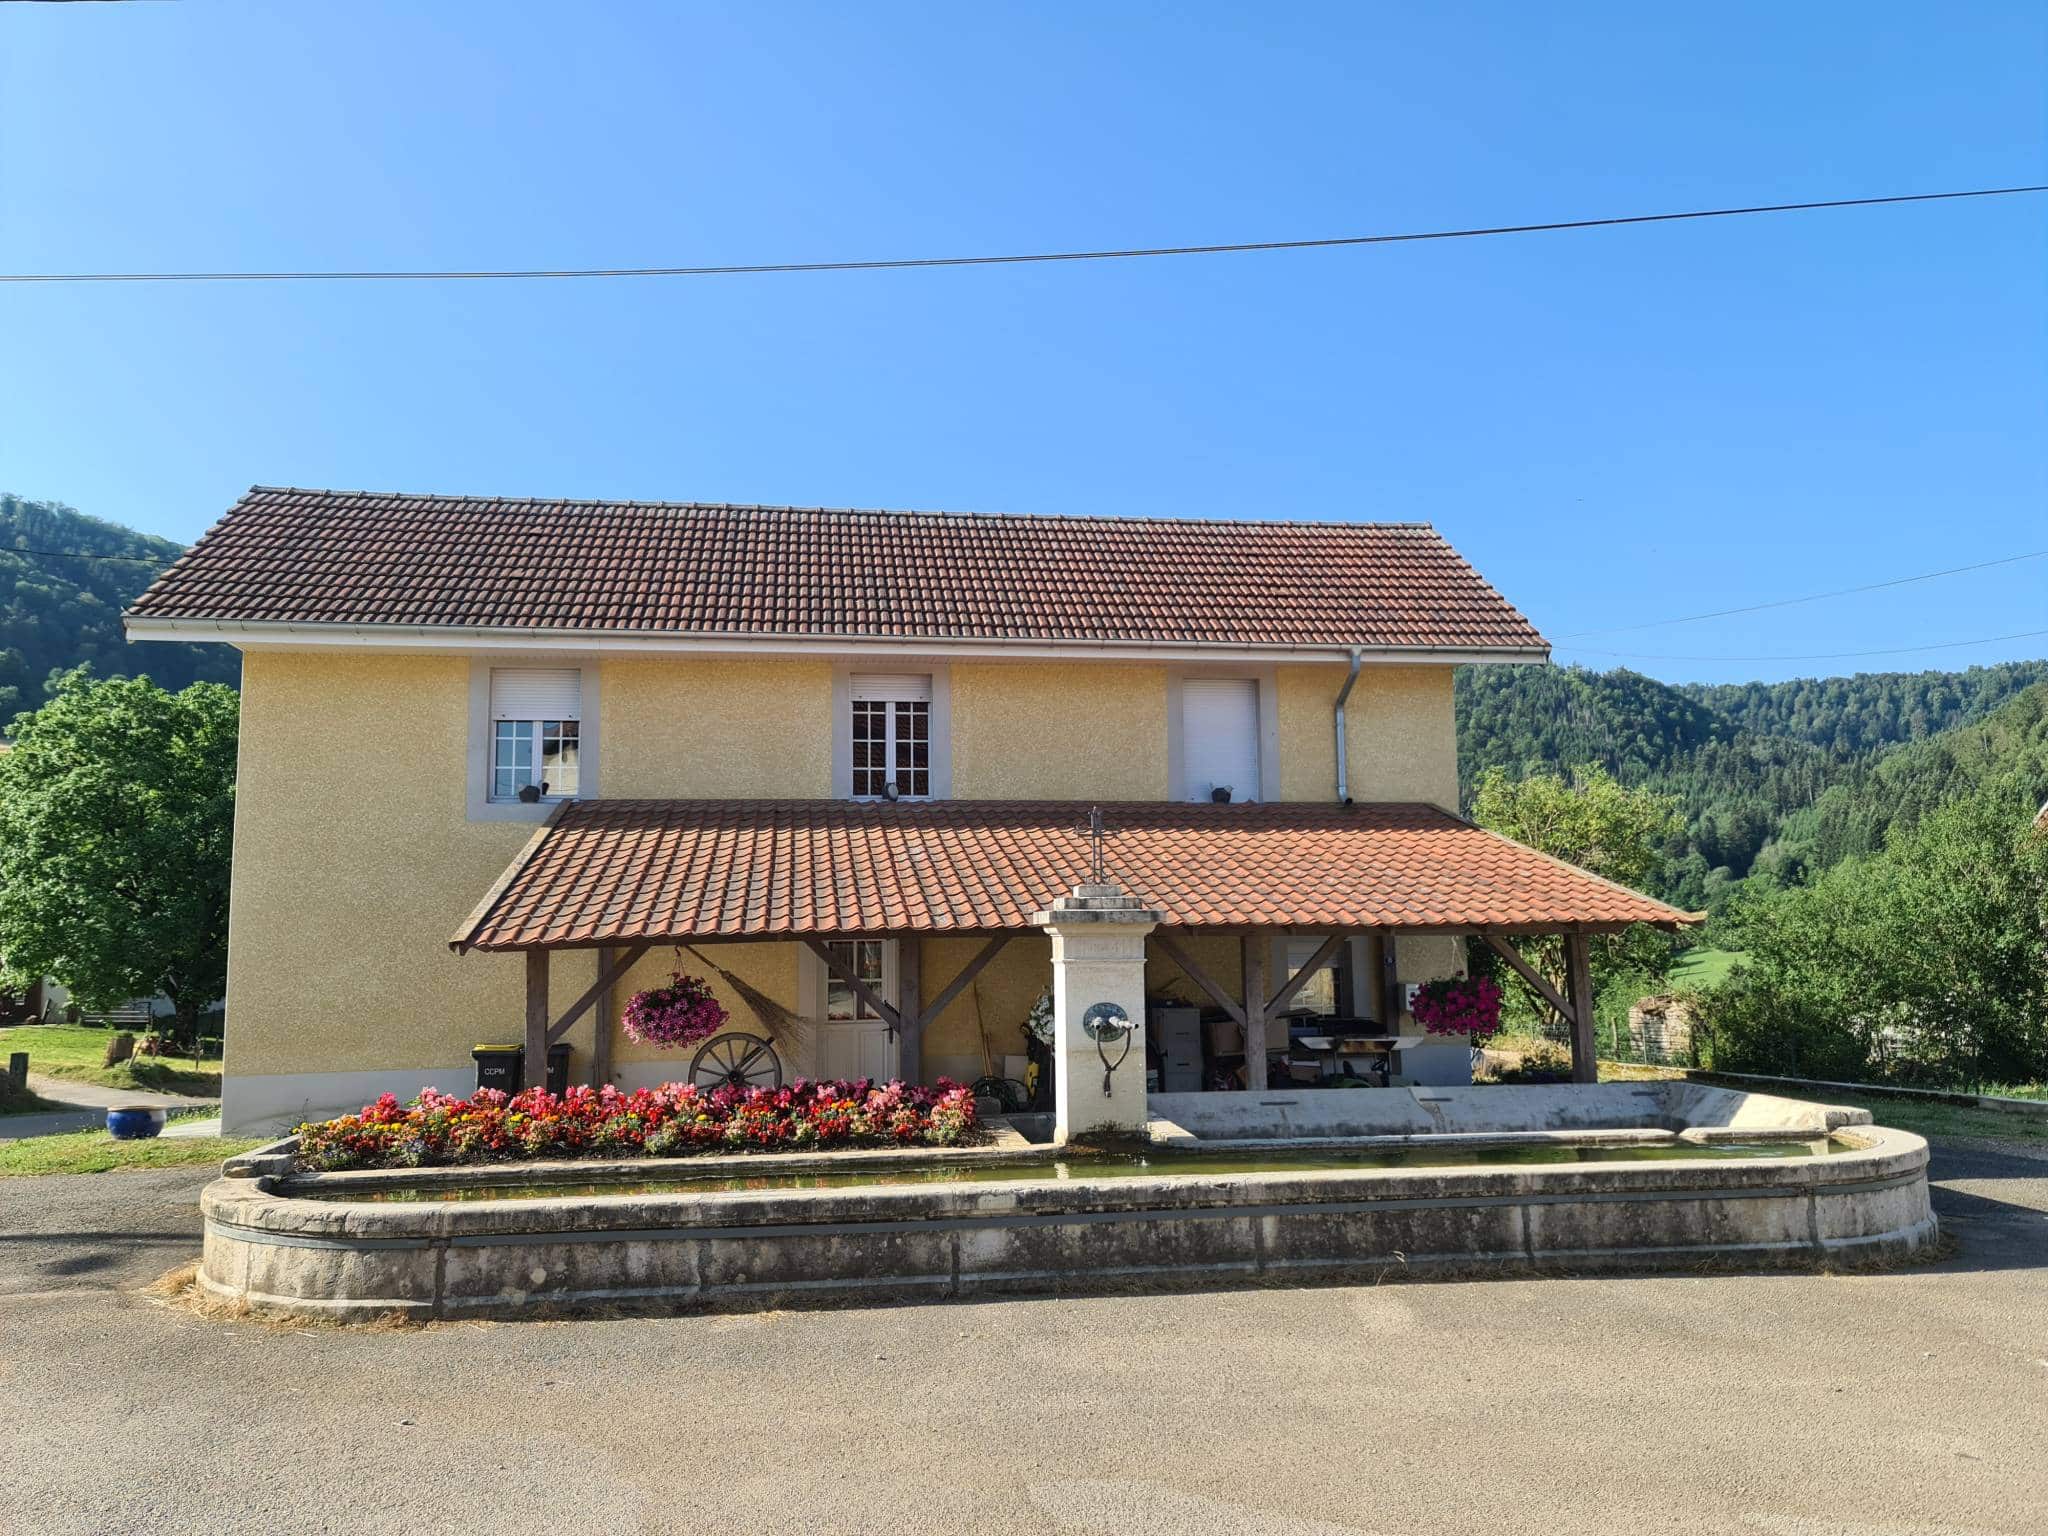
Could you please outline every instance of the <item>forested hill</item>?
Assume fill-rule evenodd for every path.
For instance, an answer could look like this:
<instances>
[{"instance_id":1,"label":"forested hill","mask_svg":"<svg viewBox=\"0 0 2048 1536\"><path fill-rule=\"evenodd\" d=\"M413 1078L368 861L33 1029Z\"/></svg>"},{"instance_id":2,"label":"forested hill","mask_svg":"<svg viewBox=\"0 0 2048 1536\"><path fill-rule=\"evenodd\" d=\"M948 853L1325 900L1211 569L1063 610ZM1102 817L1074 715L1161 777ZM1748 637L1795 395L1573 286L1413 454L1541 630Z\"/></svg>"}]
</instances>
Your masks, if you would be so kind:
<instances>
[{"instance_id":1,"label":"forested hill","mask_svg":"<svg viewBox=\"0 0 2048 1536\"><path fill-rule=\"evenodd\" d=\"M1975 667L1962 672L1885 673L1767 683L1677 685L1677 691L1742 729L1762 734L1781 735L1847 755L1919 740L1981 717L2025 689L2048 680L2048 660Z\"/></svg>"},{"instance_id":2,"label":"forested hill","mask_svg":"<svg viewBox=\"0 0 2048 1536\"><path fill-rule=\"evenodd\" d=\"M2048 799L2048 682L2039 682L2015 695L1983 718L1880 753L1856 765L1822 795L1812 810L1792 813L1781 830L1782 843L1818 867L1851 855L1876 851L1897 835L1914 826L1944 800L1968 792L1998 778L2013 778L2034 805Z\"/></svg>"},{"instance_id":3,"label":"forested hill","mask_svg":"<svg viewBox=\"0 0 2048 1536\"><path fill-rule=\"evenodd\" d=\"M200 679L236 683L240 656L229 646L153 642L130 644L122 633L120 614L162 567L181 552L181 545L84 515L68 507L0 494L0 729L17 711L40 706L50 674L89 662L98 676L145 674L173 690ZM128 559L82 559L76 555L124 556Z\"/></svg>"},{"instance_id":4,"label":"forested hill","mask_svg":"<svg viewBox=\"0 0 2048 1536\"><path fill-rule=\"evenodd\" d=\"M1632 672L1502 666L1460 669L1457 681L1458 731L1464 792L1490 766L1516 775L1598 762L1624 782L1676 794L1685 813L1686 833L1671 849L1663 893L1683 903L1703 906L1731 883L1759 871L1784 880L1881 846L1889 826L1910 824L1935 798L1993 771L2025 767L2048 709L2048 662L2018 662L1954 673L1874 674L1773 684L1671 686Z\"/></svg>"}]
</instances>

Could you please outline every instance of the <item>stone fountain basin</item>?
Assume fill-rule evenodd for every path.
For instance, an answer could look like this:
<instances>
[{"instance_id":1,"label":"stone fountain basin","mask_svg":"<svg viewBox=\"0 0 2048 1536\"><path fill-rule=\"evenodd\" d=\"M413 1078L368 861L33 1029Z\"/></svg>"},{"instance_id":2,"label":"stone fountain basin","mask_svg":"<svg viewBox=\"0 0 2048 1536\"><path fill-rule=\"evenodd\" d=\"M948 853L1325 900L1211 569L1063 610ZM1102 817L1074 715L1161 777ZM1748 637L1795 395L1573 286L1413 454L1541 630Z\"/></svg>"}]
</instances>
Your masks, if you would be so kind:
<instances>
[{"instance_id":1,"label":"stone fountain basin","mask_svg":"<svg viewBox=\"0 0 2048 1536\"><path fill-rule=\"evenodd\" d=\"M236 1161L202 1195L206 1232L200 1284L216 1297L286 1314L347 1319L521 1317L612 1311L664 1311L1345 1280L1699 1268L1851 1267L1911 1260L1935 1243L1922 1138L1869 1124L1863 1112L1687 1084L1607 1084L1576 1089L1322 1090L1299 1094L1154 1096L1162 1169L1106 1178L1012 1135L976 1149L586 1162L316 1175L292 1173L289 1141ZM1397 1147L1691 1145L1685 1161L1260 1169L1287 1146L1372 1156ZM808 1171L872 1176L857 1187L633 1190L634 1184ZM1256 1121L1293 1134L1218 1136L1219 1121L1163 1099L1269 1100ZM1702 1155L1717 1142L1828 1139L1824 1155L1775 1158ZM1453 1130L1302 1134L1337 1123L1384 1125L1410 1108ZM891 1181L993 1164L1009 1164L1002 1182ZM1174 1146L1204 1153L1205 1172L1171 1173ZM1495 1103L1431 1111L1422 1097L1482 1095ZM493 1183L520 1187L513 1198L447 1198ZM1372 1099L1380 1106L1297 1106L1292 1100ZM1243 1155L1245 1171L1213 1171L1216 1152ZM529 1192L615 1182L621 1192ZM1583 1122L1530 1130L1536 1112ZM1522 1115L1521 1128L1474 1126Z\"/></svg>"}]
</instances>

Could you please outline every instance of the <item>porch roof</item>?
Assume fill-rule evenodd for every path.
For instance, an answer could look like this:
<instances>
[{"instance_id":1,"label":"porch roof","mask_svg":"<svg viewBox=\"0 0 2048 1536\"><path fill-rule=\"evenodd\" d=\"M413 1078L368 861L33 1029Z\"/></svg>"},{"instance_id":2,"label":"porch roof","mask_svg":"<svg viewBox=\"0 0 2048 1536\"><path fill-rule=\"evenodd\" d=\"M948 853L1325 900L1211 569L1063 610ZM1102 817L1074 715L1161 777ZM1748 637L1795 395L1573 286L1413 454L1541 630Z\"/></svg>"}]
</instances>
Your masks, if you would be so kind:
<instances>
[{"instance_id":1,"label":"porch roof","mask_svg":"<svg viewBox=\"0 0 2048 1536\"><path fill-rule=\"evenodd\" d=\"M928 802L601 800L565 803L540 829L450 940L453 949L522 950L693 940L935 933L969 934L1028 929L1033 915L1089 875L1088 804L1075 802ZM1422 804L1183 804L1146 802L1103 805L1106 873L1180 929L1264 928L1530 932L1613 929L1640 921L1672 928L1695 917Z\"/></svg>"}]
</instances>

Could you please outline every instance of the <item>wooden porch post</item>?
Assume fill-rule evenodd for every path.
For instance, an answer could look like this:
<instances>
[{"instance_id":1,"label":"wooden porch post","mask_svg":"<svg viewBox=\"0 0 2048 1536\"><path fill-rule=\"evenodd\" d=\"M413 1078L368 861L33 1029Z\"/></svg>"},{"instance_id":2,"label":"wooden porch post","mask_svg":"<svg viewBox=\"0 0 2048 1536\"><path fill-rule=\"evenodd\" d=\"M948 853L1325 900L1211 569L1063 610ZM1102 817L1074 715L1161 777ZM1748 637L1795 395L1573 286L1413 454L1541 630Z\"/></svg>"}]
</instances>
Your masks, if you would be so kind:
<instances>
[{"instance_id":1,"label":"wooden porch post","mask_svg":"<svg viewBox=\"0 0 2048 1536\"><path fill-rule=\"evenodd\" d=\"M549 999L549 955L545 949L530 949L525 952L525 1006L523 1087L544 1086L546 1079L546 1059L550 1018Z\"/></svg>"},{"instance_id":2,"label":"wooden porch post","mask_svg":"<svg viewBox=\"0 0 2048 1536\"><path fill-rule=\"evenodd\" d=\"M1597 1065L1594 1012L1594 993L1591 979L1588 940L1583 932L1574 931L1565 935L1567 996L1572 1006L1570 1015L1572 1070L1574 1083L1592 1083L1597 1081Z\"/></svg>"},{"instance_id":3,"label":"wooden porch post","mask_svg":"<svg viewBox=\"0 0 2048 1536\"><path fill-rule=\"evenodd\" d=\"M1255 931L1242 936L1242 955L1246 1085L1248 1091L1263 1092L1268 1086L1266 1044L1267 978L1268 936L1262 931Z\"/></svg>"},{"instance_id":4,"label":"wooden porch post","mask_svg":"<svg viewBox=\"0 0 2048 1536\"><path fill-rule=\"evenodd\" d=\"M613 1033L617 1023L615 1009L615 984L606 977L618 953L606 946L596 952L599 977L602 983L596 1005L591 1066L591 1086L599 1089L611 1080Z\"/></svg>"},{"instance_id":5,"label":"wooden porch post","mask_svg":"<svg viewBox=\"0 0 2048 1536\"><path fill-rule=\"evenodd\" d=\"M898 1006L900 1017L898 1075L907 1083L917 1084L923 1081L922 1058L922 1038L924 1022L921 989L921 937L913 933L901 938L898 945Z\"/></svg>"}]
</instances>

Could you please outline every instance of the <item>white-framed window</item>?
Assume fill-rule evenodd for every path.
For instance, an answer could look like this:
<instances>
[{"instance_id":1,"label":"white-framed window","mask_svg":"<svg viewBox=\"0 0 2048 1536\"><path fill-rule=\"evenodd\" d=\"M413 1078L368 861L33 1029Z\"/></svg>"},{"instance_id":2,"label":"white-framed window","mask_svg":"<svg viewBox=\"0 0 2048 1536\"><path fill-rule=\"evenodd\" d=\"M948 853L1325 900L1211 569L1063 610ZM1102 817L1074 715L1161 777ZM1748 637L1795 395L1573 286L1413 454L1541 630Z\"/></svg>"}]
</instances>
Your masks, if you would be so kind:
<instances>
[{"instance_id":1,"label":"white-framed window","mask_svg":"<svg viewBox=\"0 0 2048 1536\"><path fill-rule=\"evenodd\" d=\"M1339 951L1299 988L1289 1008L1325 1016L1340 1015L1346 988L1342 979L1342 968L1350 962L1349 948ZM1287 979L1291 980L1302 971L1315 956L1324 941L1321 937L1289 937L1286 942Z\"/></svg>"},{"instance_id":2,"label":"white-framed window","mask_svg":"<svg viewBox=\"0 0 2048 1536\"><path fill-rule=\"evenodd\" d=\"M878 996L885 996L885 947L883 941L829 941L827 947L837 962L855 975ZM828 968L825 977L825 1018L828 1023L878 1020L880 1016L845 980Z\"/></svg>"},{"instance_id":3,"label":"white-framed window","mask_svg":"<svg viewBox=\"0 0 2048 1536\"><path fill-rule=\"evenodd\" d=\"M579 791L582 748L581 668L493 668L490 675L488 797L494 803L575 798Z\"/></svg>"},{"instance_id":4,"label":"white-framed window","mask_svg":"<svg viewBox=\"0 0 2048 1536\"><path fill-rule=\"evenodd\" d=\"M850 680L851 793L855 798L923 799L933 797L933 721L932 684L929 676L854 674Z\"/></svg>"},{"instance_id":5,"label":"white-framed window","mask_svg":"<svg viewBox=\"0 0 2048 1536\"><path fill-rule=\"evenodd\" d=\"M1186 800L1249 802L1261 799L1261 730L1259 681L1251 677L1187 678L1181 683L1181 780Z\"/></svg>"}]
</instances>

